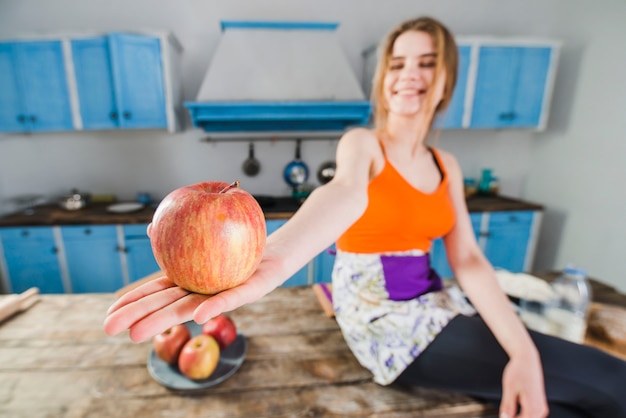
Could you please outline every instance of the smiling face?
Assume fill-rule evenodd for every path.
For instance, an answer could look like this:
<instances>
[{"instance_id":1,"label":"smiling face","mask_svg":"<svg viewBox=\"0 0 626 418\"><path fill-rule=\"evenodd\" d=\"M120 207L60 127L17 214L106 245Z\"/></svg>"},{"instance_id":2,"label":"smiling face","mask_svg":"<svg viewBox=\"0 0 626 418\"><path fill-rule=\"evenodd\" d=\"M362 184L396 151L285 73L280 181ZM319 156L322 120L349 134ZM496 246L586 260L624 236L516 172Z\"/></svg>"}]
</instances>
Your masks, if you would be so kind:
<instances>
[{"instance_id":1,"label":"smiling face","mask_svg":"<svg viewBox=\"0 0 626 418\"><path fill-rule=\"evenodd\" d=\"M445 75L442 70L437 77L437 52L434 47L432 38L427 32L411 30L403 33L395 40L383 81L383 92L384 102L388 112L396 115L409 116L422 112L434 112L434 104L438 104L442 100Z\"/></svg>"},{"instance_id":2,"label":"smiling face","mask_svg":"<svg viewBox=\"0 0 626 418\"><path fill-rule=\"evenodd\" d=\"M391 31L380 46L378 63L372 85L372 101L375 106L375 126L379 129L384 128L390 114L401 117L412 117L417 115L430 124L434 118L434 114L445 109L450 102L456 81L458 61L458 50L451 32L437 20L429 17L421 17L403 22Z\"/></svg>"}]
</instances>

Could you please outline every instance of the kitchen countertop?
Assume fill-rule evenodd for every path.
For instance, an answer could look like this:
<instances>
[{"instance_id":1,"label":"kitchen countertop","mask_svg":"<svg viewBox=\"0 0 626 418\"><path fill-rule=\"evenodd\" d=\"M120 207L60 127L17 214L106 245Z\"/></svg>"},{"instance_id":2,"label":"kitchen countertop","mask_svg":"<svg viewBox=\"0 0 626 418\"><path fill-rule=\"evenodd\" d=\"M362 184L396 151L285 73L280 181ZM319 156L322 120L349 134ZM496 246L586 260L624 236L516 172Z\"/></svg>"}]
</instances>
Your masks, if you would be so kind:
<instances>
[{"instance_id":1,"label":"kitchen countertop","mask_svg":"<svg viewBox=\"0 0 626 418\"><path fill-rule=\"evenodd\" d=\"M259 417L344 417L348 416L439 417L494 417L498 414L492 406L461 395L434 390L396 386L382 387L372 382L371 376L356 360L347 346L335 321L325 316L311 287L278 288L260 300L231 312L231 316L248 342L248 351L242 367L230 378L202 393L192 396L170 391L151 378L146 368L151 342L133 344L126 333L111 337L104 335L102 325L106 310L115 299L113 294L86 294L42 295L41 300L28 310L0 323L0 416L64 418L91 417L150 417L189 418L210 416L214 418ZM626 306L626 296L594 280L594 300Z\"/></svg>"},{"instance_id":2,"label":"kitchen countertop","mask_svg":"<svg viewBox=\"0 0 626 418\"><path fill-rule=\"evenodd\" d=\"M31 215L27 215L21 212L10 214L0 217L0 227L23 226L37 226L99 224L128 224L149 223L152 219L155 210L155 206L148 206L138 211L126 213L112 213L107 211L108 204L93 204L83 209L75 211L67 211L54 204L35 206L35 212ZM542 206L534 203L502 196L472 196L467 199L469 212L502 211L531 210L543 210ZM256 196L260 203L268 220L275 219L289 219L300 205L299 201L289 197Z\"/></svg>"}]
</instances>

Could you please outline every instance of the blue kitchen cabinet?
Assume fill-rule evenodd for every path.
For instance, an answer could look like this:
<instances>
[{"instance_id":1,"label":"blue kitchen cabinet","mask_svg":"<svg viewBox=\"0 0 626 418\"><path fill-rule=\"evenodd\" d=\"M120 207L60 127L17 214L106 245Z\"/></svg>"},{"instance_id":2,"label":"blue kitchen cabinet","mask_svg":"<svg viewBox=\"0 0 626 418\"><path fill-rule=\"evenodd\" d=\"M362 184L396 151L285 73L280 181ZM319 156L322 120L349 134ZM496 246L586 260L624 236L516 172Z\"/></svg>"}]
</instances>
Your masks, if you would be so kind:
<instances>
[{"instance_id":1,"label":"blue kitchen cabinet","mask_svg":"<svg viewBox=\"0 0 626 418\"><path fill-rule=\"evenodd\" d=\"M486 257L490 261L494 268L498 268L505 269L512 272L524 272L525 265L532 228L534 212L530 211L512 211L510 212L493 212L489 214L488 229L481 233L486 236L484 251Z\"/></svg>"},{"instance_id":2,"label":"blue kitchen cabinet","mask_svg":"<svg viewBox=\"0 0 626 418\"><path fill-rule=\"evenodd\" d=\"M10 292L20 293L32 287L38 287L41 293L65 293L61 271L61 267L58 255L59 250L56 244L52 227L8 227L0 229L1 250L4 257L0 260L4 265L4 269L6 273Z\"/></svg>"},{"instance_id":3,"label":"blue kitchen cabinet","mask_svg":"<svg viewBox=\"0 0 626 418\"><path fill-rule=\"evenodd\" d=\"M457 74L457 80L454 92L451 100L446 110L436 118L434 126L437 128L450 129L463 127L463 120L465 112L465 101L470 62L471 50L471 46L463 45L459 45L458 49L459 55L459 60Z\"/></svg>"},{"instance_id":4,"label":"blue kitchen cabinet","mask_svg":"<svg viewBox=\"0 0 626 418\"><path fill-rule=\"evenodd\" d=\"M70 282L74 293L105 292L113 292L125 285L120 254L121 247L118 242L117 229L115 225L78 225L76 226L62 226L61 231L66 257Z\"/></svg>"},{"instance_id":5,"label":"blue kitchen cabinet","mask_svg":"<svg viewBox=\"0 0 626 418\"><path fill-rule=\"evenodd\" d=\"M444 243L442 238L434 240L430 253L431 261L431 267L443 278L449 278L454 277L448 262ZM483 213L470 213L470 219L475 236L478 242L480 234Z\"/></svg>"},{"instance_id":6,"label":"blue kitchen cabinet","mask_svg":"<svg viewBox=\"0 0 626 418\"><path fill-rule=\"evenodd\" d=\"M160 270L153 254L149 238L146 232L147 224L127 224L122 226L124 235L124 251L126 256L128 272L130 282L133 282L153 273Z\"/></svg>"},{"instance_id":7,"label":"blue kitchen cabinet","mask_svg":"<svg viewBox=\"0 0 626 418\"><path fill-rule=\"evenodd\" d=\"M335 244L334 244L326 250L319 254L314 260L314 283L332 283L332 272L334 265L335 258L336 248Z\"/></svg>"},{"instance_id":8,"label":"blue kitchen cabinet","mask_svg":"<svg viewBox=\"0 0 626 418\"><path fill-rule=\"evenodd\" d=\"M545 93L548 86L548 76L553 61L552 57L555 49L548 46L483 46L479 48L476 80L470 126L472 128L540 128L542 112L547 112L546 106Z\"/></svg>"},{"instance_id":9,"label":"blue kitchen cabinet","mask_svg":"<svg viewBox=\"0 0 626 418\"><path fill-rule=\"evenodd\" d=\"M166 114L165 85L162 58L161 39L145 35L113 33L103 36L71 40L71 46L83 129L101 129L166 128L168 124Z\"/></svg>"},{"instance_id":10,"label":"blue kitchen cabinet","mask_svg":"<svg viewBox=\"0 0 626 418\"><path fill-rule=\"evenodd\" d=\"M301 286L309 284L308 275L308 264L302 268L286 281L284 282L282 286ZM283 225L287 220L267 220L266 223L267 235L269 235L275 231Z\"/></svg>"},{"instance_id":11,"label":"blue kitchen cabinet","mask_svg":"<svg viewBox=\"0 0 626 418\"><path fill-rule=\"evenodd\" d=\"M21 41L17 42L0 42L0 132L31 132L69 130L73 129L73 122L62 45L61 41Z\"/></svg>"}]
</instances>

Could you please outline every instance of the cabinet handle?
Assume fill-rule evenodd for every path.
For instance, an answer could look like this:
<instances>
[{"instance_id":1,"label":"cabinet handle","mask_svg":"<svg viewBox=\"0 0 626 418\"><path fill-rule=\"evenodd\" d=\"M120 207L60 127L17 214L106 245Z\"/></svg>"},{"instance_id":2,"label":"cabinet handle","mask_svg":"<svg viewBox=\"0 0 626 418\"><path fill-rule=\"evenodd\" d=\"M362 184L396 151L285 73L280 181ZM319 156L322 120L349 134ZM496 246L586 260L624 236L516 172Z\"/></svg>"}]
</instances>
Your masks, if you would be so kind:
<instances>
[{"instance_id":1,"label":"cabinet handle","mask_svg":"<svg viewBox=\"0 0 626 418\"><path fill-rule=\"evenodd\" d=\"M30 232L28 230L24 230L21 232L21 236L24 237L26 237L30 235Z\"/></svg>"},{"instance_id":2,"label":"cabinet handle","mask_svg":"<svg viewBox=\"0 0 626 418\"><path fill-rule=\"evenodd\" d=\"M116 120L118 116L117 113L118 112L111 112L110 115L110 119L115 120Z\"/></svg>"},{"instance_id":3,"label":"cabinet handle","mask_svg":"<svg viewBox=\"0 0 626 418\"><path fill-rule=\"evenodd\" d=\"M118 246L115 247L116 251L121 252L128 253L128 248L124 247L118 245Z\"/></svg>"},{"instance_id":4,"label":"cabinet handle","mask_svg":"<svg viewBox=\"0 0 626 418\"><path fill-rule=\"evenodd\" d=\"M84 234L86 235L90 235L92 232L92 230L88 228L84 230Z\"/></svg>"},{"instance_id":5,"label":"cabinet handle","mask_svg":"<svg viewBox=\"0 0 626 418\"><path fill-rule=\"evenodd\" d=\"M506 119L506 121L514 119L516 114L513 112L509 112L505 113L501 113L499 116L499 119L505 121Z\"/></svg>"},{"instance_id":6,"label":"cabinet handle","mask_svg":"<svg viewBox=\"0 0 626 418\"><path fill-rule=\"evenodd\" d=\"M490 237L491 235L492 234L488 231L484 232L480 232L479 236L480 235L482 237Z\"/></svg>"},{"instance_id":7,"label":"cabinet handle","mask_svg":"<svg viewBox=\"0 0 626 418\"><path fill-rule=\"evenodd\" d=\"M59 251L58 247L53 247L51 251L54 254L58 254L59 252Z\"/></svg>"},{"instance_id":8,"label":"cabinet handle","mask_svg":"<svg viewBox=\"0 0 626 418\"><path fill-rule=\"evenodd\" d=\"M123 114L123 117L126 119L131 119L131 112L127 111L126 110Z\"/></svg>"},{"instance_id":9,"label":"cabinet handle","mask_svg":"<svg viewBox=\"0 0 626 418\"><path fill-rule=\"evenodd\" d=\"M37 117L33 115L30 116L30 120L33 124L34 123L37 121Z\"/></svg>"},{"instance_id":10,"label":"cabinet handle","mask_svg":"<svg viewBox=\"0 0 626 418\"><path fill-rule=\"evenodd\" d=\"M26 117L23 115L18 115L17 117L17 121L20 123L24 123L26 121Z\"/></svg>"}]
</instances>

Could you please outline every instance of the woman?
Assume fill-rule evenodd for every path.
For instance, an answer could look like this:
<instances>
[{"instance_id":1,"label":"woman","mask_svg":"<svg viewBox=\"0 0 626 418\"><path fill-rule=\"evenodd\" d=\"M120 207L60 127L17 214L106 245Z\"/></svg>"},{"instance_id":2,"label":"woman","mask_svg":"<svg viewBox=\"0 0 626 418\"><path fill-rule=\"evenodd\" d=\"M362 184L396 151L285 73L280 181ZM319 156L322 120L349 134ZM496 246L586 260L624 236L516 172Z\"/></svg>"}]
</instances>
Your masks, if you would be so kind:
<instances>
[{"instance_id":1,"label":"woman","mask_svg":"<svg viewBox=\"0 0 626 418\"><path fill-rule=\"evenodd\" d=\"M419 18L403 23L388 35L374 81L373 97L376 104L376 130L354 129L344 134L337 147L337 173L331 182L316 189L292 218L268 238L264 257L256 272L246 283L214 296L197 295L177 287L166 278L157 279L125 295L110 308L105 323L106 333L113 334L129 329L133 341L143 341L173 325L193 319L201 323L218 314L257 300L274 289L336 240L338 251L333 274L334 302L337 320L347 342L361 364L370 370L378 384L414 384L466 393L499 404L502 417L543 417L551 410L552 416L626 416L626 403L614 393L626 379L626 363L595 350L525 330L496 281L494 272L477 245L466 208L460 166L452 155L425 145L434 116L448 105L455 85L458 57L454 39L445 27L432 18ZM438 275L429 267L428 254L433 239L443 236L451 268L472 305L467 303L457 287L443 289ZM587 386L592 371L602 378ZM572 371L571 365L585 368L582 374ZM576 409L583 403L587 412Z\"/></svg>"}]
</instances>

